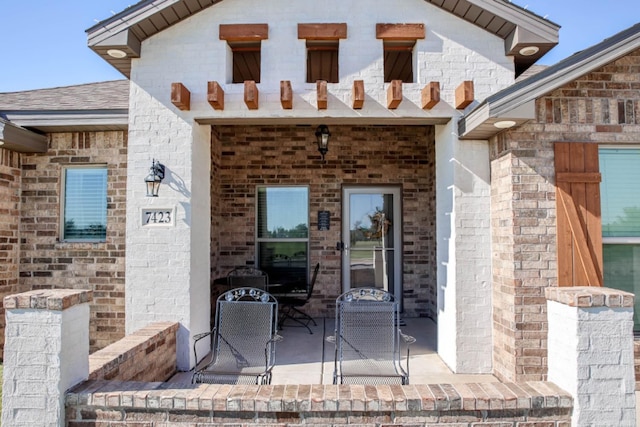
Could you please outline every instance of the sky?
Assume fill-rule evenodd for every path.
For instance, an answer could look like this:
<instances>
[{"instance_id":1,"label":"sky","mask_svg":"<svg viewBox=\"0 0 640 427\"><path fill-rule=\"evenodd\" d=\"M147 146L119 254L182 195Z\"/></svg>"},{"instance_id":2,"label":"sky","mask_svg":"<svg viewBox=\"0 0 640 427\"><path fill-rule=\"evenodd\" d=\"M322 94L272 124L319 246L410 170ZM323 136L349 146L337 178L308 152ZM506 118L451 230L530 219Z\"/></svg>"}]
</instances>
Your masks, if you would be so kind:
<instances>
[{"instance_id":1,"label":"sky","mask_svg":"<svg viewBox=\"0 0 640 427\"><path fill-rule=\"evenodd\" d=\"M120 79L125 77L87 47L86 29L137 2L139 0L0 0L0 53L0 93L71 85ZM551 65L575 53L591 46L631 26L640 21L640 8L637 0L511 0L516 4L527 9L560 25L560 43L537 63Z\"/></svg>"}]
</instances>

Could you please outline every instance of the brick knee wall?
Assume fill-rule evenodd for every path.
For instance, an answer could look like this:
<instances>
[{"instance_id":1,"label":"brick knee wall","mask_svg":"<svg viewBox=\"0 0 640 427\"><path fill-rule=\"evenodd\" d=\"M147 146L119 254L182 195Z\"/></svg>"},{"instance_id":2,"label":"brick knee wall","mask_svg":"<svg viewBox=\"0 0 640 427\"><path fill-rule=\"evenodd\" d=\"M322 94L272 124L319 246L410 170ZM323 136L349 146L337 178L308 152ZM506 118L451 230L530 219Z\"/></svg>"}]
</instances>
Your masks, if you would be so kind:
<instances>
[{"instance_id":1,"label":"brick knee wall","mask_svg":"<svg viewBox=\"0 0 640 427\"><path fill-rule=\"evenodd\" d=\"M176 335L180 324L169 322L161 322L149 325L98 351L89 356L89 380L148 381L164 381L170 378L176 371Z\"/></svg>"},{"instance_id":2,"label":"brick knee wall","mask_svg":"<svg viewBox=\"0 0 640 427\"><path fill-rule=\"evenodd\" d=\"M130 383L99 381L90 381L66 394L67 425L71 427L102 425L134 426L145 425L199 426L238 425L318 426L339 425L377 426L381 425L414 426L454 425L458 427L482 426L486 427L523 426L570 427L573 401L569 395L552 383L537 382L525 383L446 384L394 386L332 385L238 385L143 383Z\"/></svg>"}]
</instances>

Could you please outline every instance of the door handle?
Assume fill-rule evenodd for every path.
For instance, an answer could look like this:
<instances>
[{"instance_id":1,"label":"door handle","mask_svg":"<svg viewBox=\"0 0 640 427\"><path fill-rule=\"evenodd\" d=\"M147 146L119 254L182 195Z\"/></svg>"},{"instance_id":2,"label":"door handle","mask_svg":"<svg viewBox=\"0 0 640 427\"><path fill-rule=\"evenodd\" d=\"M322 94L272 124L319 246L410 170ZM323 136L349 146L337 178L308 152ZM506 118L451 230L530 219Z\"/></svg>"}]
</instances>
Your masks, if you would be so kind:
<instances>
[{"instance_id":1,"label":"door handle","mask_svg":"<svg viewBox=\"0 0 640 427\"><path fill-rule=\"evenodd\" d=\"M344 251L345 247L344 242L340 241L336 243L336 250L340 251Z\"/></svg>"}]
</instances>

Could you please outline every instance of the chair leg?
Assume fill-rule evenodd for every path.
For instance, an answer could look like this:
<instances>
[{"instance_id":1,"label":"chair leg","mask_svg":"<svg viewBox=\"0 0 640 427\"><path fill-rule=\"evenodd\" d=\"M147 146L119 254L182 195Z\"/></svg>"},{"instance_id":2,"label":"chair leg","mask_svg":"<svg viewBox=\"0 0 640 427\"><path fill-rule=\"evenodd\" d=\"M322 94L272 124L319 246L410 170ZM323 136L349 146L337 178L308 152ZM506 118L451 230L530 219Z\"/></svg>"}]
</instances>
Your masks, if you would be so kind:
<instances>
[{"instance_id":1,"label":"chair leg","mask_svg":"<svg viewBox=\"0 0 640 427\"><path fill-rule=\"evenodd\" d=\"M291 306L287 306L282 308L281 313L282 315L279 324L280 330L284 325L285 319L290 319L302 326L306 327L310 334L314 334L309 326L309 323L313 323L315 327L317 324L314 319L307 314L303 312L295 307ZM298 314L297 317L292 311Z\"/></svg>"}]
</instances>

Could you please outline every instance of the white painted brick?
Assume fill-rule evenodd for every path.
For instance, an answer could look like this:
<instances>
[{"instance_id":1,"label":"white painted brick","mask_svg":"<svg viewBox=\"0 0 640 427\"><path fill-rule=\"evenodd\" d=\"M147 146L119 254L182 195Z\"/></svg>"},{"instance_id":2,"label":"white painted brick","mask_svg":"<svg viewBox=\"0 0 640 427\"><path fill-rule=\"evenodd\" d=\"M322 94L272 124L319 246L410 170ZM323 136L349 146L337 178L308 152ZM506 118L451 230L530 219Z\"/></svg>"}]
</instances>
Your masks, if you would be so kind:
<instances>
[{"instance_id":1,"label":"white painted brick","mask_svg":"<svg viewBox=\"0 0 640 427\"><path fill-rule=\"evenodd\" d=\"M24 309L10 310L6 311L7 327L5 337L5 351L3 381L3 401L2 424L20 426L25 425L60 426L64 425L64 393L67 389L88 377L89 331L89 303L72 306L63 312L55 311Z\"/></svg>"},{"instance_id":2,"label":"white painted brick","mask_svg":"<svg viewBox=\"0 0 640 427\"><path fill-rule=\"evenodd\" d=\"M549 324L548 339L548 379L574 395L574 414L572 419L573 425L602 425L635 426L635 391L632 326L630 322L633 314L629 309L612 309L607 307L589 308L572 307L550 300L547 306Z\"/></svg>"}]
</instances>

